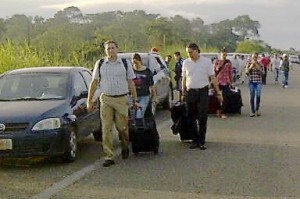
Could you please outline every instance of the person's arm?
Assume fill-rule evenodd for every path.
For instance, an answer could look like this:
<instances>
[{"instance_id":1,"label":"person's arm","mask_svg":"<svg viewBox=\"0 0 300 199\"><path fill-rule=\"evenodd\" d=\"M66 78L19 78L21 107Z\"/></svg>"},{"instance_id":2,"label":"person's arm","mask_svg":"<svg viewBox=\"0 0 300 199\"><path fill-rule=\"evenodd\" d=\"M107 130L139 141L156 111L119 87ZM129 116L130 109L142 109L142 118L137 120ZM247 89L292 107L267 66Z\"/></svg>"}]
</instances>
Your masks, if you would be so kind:
<instances>
[{"instance_id":1,"label":"person's arm","mask_svg":"<svg viewBox=\"0 0 300 199\"><path fill-rule=\"evenodd\" d=\"M180 100L184 101L186 94L186 89L187 91L186 84L186 78L184 75L182 78L182 85L181 83L182 87L182 99Z\"/></svg>"},{"instance_id":2,"label":"person's arm","mask_svg":"<svg viewBox=\"0 0 300 199\"><path fill-rule=\"evenodd\" d=\"M150 87L150 98L152 102L157 103L158 102L157 99L156 87L153 85L151 86Z\"/></svg>"},{"instance_id":3,"label":"person's arm","mask_svg":"<svg viewBox=\"0 0 300 199\"><path fill-rule=\"evenodd\" d=\"M95 79L93 80L92 80L89 86L88 94L87 103L87 108L88 112L92 111L94 109L92 100L94 96L94 94L97 88L98 81L99 80Z\"/></svg>"},{"instance_id":4,"label":"person's arm","mask_svg":"<svg viewBox=\"0 0 300 199\"><path fill-rule=\"evenodd\" d=\"M221 103L223 100L222 94L219 88L217 80L215 76L216 75L212 75L210 76L211 82L212 83L214 88L215 88L217 95L218 98Z\"/></svg>"},{"instance_id":5,"label":"person's arm","mask_svg":"<svg viewBox=\"0 0 300 199\"><path fill-rule=\"evenodd\" d=\"M137 94L134 82L132 79L128 79L128 84L129 90L131 94L134 105L137 101Z\"/></svg>"}]
</instances>

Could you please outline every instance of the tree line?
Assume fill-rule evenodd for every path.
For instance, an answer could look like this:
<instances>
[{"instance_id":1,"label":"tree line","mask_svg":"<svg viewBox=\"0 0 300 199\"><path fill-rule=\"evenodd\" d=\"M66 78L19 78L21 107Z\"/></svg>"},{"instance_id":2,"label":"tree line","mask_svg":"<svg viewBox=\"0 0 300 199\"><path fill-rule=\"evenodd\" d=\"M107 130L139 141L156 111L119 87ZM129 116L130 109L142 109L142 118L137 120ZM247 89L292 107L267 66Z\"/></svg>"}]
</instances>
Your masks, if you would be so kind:
<instances>
[{"instance_id":1,"label":"tree line","mask_svg":"<svg viewBox=\"0 0 300 199\"><path fill-rule=\"evenodd\" d=\"M40 16L29 16L16 14L9 18L4 19L0 19L0 64L2 72L10 68L17 68L29 66L48 65L79 65L87 67L92 67L96 59L103 56L103 42L109 39L116 40L119 44L119 48L123 51L138 51L147 52L153 46L160 48L162 53L169 54L175 51L168 52L172 49L182 50L187 43L191 41L198 43L204 51L216 52L224 46L231 52L237 51L247 53L258 51L271 52L273 49L263 41L259 40L259 34L260 22L251 19L248 15L239 16L232 20L227 19L216 23L206 25L202 19L198 17L190 20L178 15L171 17L164 17L158 14L149 14L142 10L136 10L129 12L115 11L83 15L80 9L76 7L68 7L57 12L52 18L46 19Z\"/></svg>"}]
</instances>

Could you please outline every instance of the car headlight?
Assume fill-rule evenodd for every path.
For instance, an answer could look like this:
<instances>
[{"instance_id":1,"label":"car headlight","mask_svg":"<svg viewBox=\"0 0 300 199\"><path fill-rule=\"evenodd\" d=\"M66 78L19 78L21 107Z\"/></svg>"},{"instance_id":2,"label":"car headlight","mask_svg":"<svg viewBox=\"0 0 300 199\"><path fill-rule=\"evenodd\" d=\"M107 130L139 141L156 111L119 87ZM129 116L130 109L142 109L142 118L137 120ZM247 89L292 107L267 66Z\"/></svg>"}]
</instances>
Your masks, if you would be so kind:
<instances>
[{"instance_id":1,"label":"car headlight","mask_svg":"<svg viewBox=\"0 0 300 199\"><path fill-rule=\"evenodd\" d=\"M47 130L56 129L61 127L61 122L59 118L47 118L49 119L45 119L40 121L33 126L32 130L37 131L43 130Z\"/></svg>"}]
</instances>

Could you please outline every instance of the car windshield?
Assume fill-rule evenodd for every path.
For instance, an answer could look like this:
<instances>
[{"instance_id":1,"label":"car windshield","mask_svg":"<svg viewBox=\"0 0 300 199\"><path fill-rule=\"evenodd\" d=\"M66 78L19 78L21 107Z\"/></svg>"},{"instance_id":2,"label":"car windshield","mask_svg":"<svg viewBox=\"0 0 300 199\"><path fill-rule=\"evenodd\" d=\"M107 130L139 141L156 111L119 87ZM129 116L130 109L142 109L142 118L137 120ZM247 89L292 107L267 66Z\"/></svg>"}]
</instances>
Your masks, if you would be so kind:
<instances>
[{"instance_id":1,"label":"car windshield","mask_svg":"<svg viewBox=\"0 0 300 199\"><path fill-rule=\"evenodd\" d=\"M68 76L67 74L49 73L27 73L25 74L11 74L3 75L0 79L0 101L8 101L27 100L25 101L37 100L64 99L67 95L67 88Z\"/></svg>"}]
</instances>

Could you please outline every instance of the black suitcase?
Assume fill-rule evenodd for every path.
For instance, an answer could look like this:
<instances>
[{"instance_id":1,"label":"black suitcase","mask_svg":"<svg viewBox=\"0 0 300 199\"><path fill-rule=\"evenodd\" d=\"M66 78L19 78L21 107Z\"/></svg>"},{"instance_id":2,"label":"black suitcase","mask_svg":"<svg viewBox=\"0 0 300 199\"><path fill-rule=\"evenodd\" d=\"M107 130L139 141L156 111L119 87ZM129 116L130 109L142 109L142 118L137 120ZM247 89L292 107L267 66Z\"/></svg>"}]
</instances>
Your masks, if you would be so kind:
<instances>
[{"instance_id":1,"label":"black suitcase","mask_svg":"<svg viewBox=\"0 0 300 199\"><path fill-rule=\"evenodd\" d=\"M170 109L171 113L171 117L173 124L171 127L172 133L175 135L179 134L180 138L181 141L190 140L192 140L192 135L193 129L191 129L191 125L192 126L189 121L187 115L186 104L183 102L177 101Z\"/></svg>"},{"instance_id":2,"label":"black suitcase","mask_svg":"<svg viewBox=\"0 0 300 199\"><path fill-rule=\"evenodd\" d=\"M241 114L241 109L243 105L242 99L241 92L239 88L235 87L228 90L228 92L226 92L227 104L226 102L225 111L227 113L237 113Z\"/></svg>"},{"instance_id":3,"label":"black suitcase","mask_svg":"<svg viewBox=\"0 0 300 199\"><path fill-rule=\"evenodd\" d=\"M157 154L159 149L159 134L157 130L155 119L153 114L152 113L151 109L151 105L149 105L146 110L144 118L138 119L136 119L134 115L135 115L136 111L130 111L131 114L129 118L129 136L131 143L132 147L132 151L135 155L136 154L140 152L154 152L154 154Z\"/></svg>"}]
</instances>

